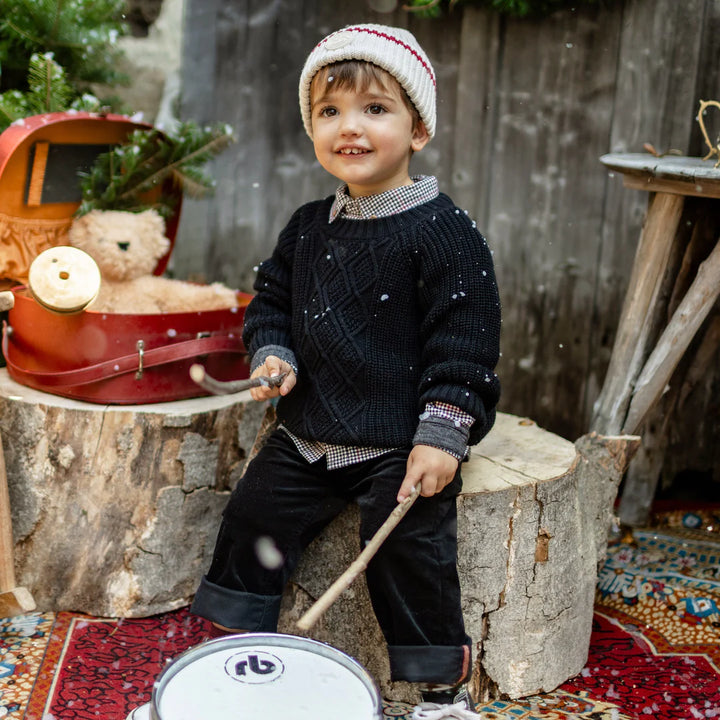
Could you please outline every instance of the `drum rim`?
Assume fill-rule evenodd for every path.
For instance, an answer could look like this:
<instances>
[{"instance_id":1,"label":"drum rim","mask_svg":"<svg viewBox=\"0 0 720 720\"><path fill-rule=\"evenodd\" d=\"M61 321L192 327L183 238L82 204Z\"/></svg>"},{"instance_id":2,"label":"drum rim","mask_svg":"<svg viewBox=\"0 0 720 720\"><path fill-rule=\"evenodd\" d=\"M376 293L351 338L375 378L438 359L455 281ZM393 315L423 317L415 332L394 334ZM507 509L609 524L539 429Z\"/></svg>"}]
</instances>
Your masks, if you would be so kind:
<instances>
[{"instance_id":1,"label":"drum rim","mask_svg":"<svg viewBox=\"0 0 720 720\"><path fill-rule=\"evenodd\" d=\"M328 659L345 661L340 663L348 669L355 668L361 672L355 673L365 679L372 696L374 718L382 719L382 698L377 683L371 674L353 657L335 647L311 638L281 633L244 633L228 635L199 643L189 648L171 660L160 673L154 682L150 702L151 720L162 720L159 709L161 691L174 676L184 669L194 660L212 654L217 646L226 644L230 641L243 641L238 647L243 645L262 644L275 647L292 648L294 644L286 642L290 640L299 641L304 645L311 645L317 650L317 654Z\"/></svg>"}]
</instances>

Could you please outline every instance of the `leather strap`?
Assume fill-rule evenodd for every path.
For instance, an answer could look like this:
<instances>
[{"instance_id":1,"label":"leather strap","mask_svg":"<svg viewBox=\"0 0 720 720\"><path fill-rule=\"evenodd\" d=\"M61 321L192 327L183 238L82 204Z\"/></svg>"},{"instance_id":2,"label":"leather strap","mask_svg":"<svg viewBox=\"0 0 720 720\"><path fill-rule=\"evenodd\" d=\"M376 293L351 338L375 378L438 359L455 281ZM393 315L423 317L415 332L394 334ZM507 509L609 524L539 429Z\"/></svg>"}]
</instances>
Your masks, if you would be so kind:
<instances>
[{"instance_id":1,"label":"leather strap","mask_svg":"<svg viewBox=\"0 0 720 720\"><path fill-rule=\"evenodd\" d=\"M130 372L138 372L154 367L176 361L189 359L197 356L223 352L244 352L244 346L238 336L217 335L189 340L137 352L73 370L57 372L40 372L21 368L12 362L9 352L7 325L3 323L2 349L7 364L17 378L32 380L34 385L41 384L47 387L65 387L86 385Z\"/></svg>"}]
</instances>

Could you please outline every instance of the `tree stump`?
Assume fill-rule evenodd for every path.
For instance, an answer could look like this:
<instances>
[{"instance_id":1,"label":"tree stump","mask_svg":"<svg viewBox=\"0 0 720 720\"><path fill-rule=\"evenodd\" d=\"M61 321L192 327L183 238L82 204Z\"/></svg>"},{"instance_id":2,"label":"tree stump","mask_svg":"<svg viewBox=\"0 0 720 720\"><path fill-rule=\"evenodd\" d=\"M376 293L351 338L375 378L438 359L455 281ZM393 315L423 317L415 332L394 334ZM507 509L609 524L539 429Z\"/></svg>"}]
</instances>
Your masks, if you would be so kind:
<instances>
[{"instance_id":1,"label":"tree stump","mask_svg":"<svg viewBox=\"0 0 720 720\"><path fill-rule=\"evenodd\" d=\"M458 502L458 565L463 593L463 608L467 631L476 643L472 685L475 698L485 700L502 695L514 698L552 690L584 668L588 654L598 567L604 558L618 483L640 439L633 437L583 436L574 444L537 427L532 421L499 413L495 427L477 447L463 469L464 487ZM414 703L420 699L414 687L406 683L391 683L385 643L372 611L363 576L344 593L307 635L332 645L358 659L378 681L384 698ZM280 631L299 635L295 622L359 554L359 515L354 505L335 520L309 548L283 598Z\"/></svg>"},{"instance_id":2,"label":"tree stump","mask_svg":"<svg viewBox=\"0 0 720 720\"><path fill-rule=\"evenodd\" d=\"M102 617L144 617L188 604L204 571L209 567L221 514L253 443L265 406L250 400L249 393L136 406L109 406L76 401L36 391L13 382L4 368L0 370L0 432L5 452L15 548L15 568L18 581L32 593L39 610L75 610Z\"/></svg>"},{"instance_id":3,"label":"tree stump","mask_svg":"<svg viewBox=\"0 0 720 720\"><path fill-rule=\"evenodd\" d=\"M39 392L16 383L0 368L0 430L6 458L18 581L31 592L40 610L75 610L98 616L142 617L187 605L210 561L222 510L251 450L266 407L250 400L249 393L141 406L108 406L79 402ZM604 556L612 508L620 479L639 439L585 435L574 444L537 427L532 421L499 413L497 423L464 466L464 489L458 501L458 561L467 629L476 646L472 685L478 700L503 695L517 697L551 690L583 669L588 653L597 569ZM417 702L417 693L409 683L390 683L386 647L371 608L363 576L340 597L309 634L357 658L379 682L384 698ZM283 598L279 631L301 635L294 623L359 554L357 507L351 505L310 546Z\"/></svg>"}]
</instances>

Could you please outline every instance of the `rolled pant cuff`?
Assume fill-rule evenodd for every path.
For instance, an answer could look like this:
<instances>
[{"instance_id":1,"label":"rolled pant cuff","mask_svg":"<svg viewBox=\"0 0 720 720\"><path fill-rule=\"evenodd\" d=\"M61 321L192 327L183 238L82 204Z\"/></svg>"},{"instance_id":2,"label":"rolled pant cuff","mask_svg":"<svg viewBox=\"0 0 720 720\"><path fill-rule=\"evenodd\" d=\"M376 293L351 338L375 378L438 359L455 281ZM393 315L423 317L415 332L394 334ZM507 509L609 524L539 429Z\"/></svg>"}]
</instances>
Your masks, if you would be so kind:
<instances>
[{"instance_id":1,"label":"rolled pant cuff","mask_svg":"<svg viewBox=\"0 0 720 720\"><path fill-rule=\"evenodd\" d=\"M468 644L459 646L388 646L392 680L425 683L436 683L456 685L466 680L469 676L471 664L471 648Z\"/></svg>"},{"instance_id":2,"label":"rolled pant cuff","mask_svg":"<svg viewBox=\"0 0 720 720\"><path fill-rule=\"evenodd\" d=\"M280 609L281 595L268 596L228 589L214 584L203 577L197 591L191 608L191 612L227 628L255 632L276 632Z\"/></svg>"}]
</instances>

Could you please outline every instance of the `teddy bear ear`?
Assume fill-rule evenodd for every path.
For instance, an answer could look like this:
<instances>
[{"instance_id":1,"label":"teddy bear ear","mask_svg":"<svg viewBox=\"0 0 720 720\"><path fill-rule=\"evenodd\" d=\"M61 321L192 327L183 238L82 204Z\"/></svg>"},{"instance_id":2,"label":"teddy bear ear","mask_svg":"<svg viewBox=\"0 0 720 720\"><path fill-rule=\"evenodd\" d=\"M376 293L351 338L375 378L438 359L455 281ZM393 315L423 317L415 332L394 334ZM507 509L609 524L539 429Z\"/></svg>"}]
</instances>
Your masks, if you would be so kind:
<instances>
[{"instance_id":1,"label":"teddy bear ear","mask_svg":"<svg viewBox=\"0 0 720 720\"><path fill-rule=\"evenodd\" d=\"M141 212L140 215L144 217L147 222L151 224L158 232L164 235L166 227L164 218L154 209L148 209Z\"/></svg>"},{"instance_id":2,"label":"teddy bear ear","mask_svg":"<svg viewBox=\"0 0 720 720\"><path fill-rule=\"evenodd\" d=\"M164 220L158 211L152 208L148 208L140 212L140 214L148 218L152 218L163 224L164 224Z\"/></svg>"},{"instance_id":3,"label":"teddy bear ear","mask_svg":"<svg viewBox=\"0 0 720 720\"><path fill-rule=\"evenodd\" d=\"M146 223L148 228L152 231L152 236L155 241L157 252L157 257L160 257L167 252L170 247L170 242L166 235L166 227L164 218L158 212L153 209L149 209L140 213Z\"/></svg>"}]
</instances>

